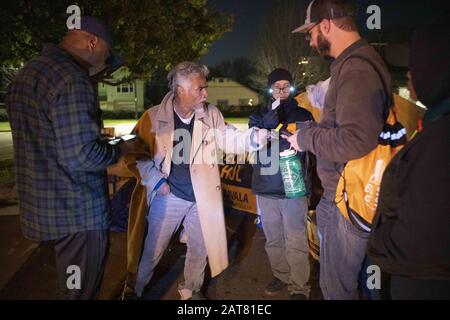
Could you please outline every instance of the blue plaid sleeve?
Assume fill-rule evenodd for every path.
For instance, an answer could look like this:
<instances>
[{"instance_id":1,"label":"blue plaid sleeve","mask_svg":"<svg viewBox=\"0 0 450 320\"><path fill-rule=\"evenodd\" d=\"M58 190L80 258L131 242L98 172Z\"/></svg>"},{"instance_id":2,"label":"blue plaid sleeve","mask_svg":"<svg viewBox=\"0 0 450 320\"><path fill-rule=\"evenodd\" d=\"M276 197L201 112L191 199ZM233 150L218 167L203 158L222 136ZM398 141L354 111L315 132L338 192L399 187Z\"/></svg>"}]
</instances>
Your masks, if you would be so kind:
<instances>
[{"instance_id":1,"label":"blue plaid sleeve","mask_svg":"<svg viewBox=\"0 0 450 320\"><path fill-rule=\"evenodd\" d=\"M118 148L100 140L100 119L98 119L98 105L96 99L96 95L92 86L88 79L84 78L78 78L76 79L71 79L57 97L57 101L52 107L50 114L51 120L55 131L58 162L63 166L75 171L93 171L102 170L117 161L119 154Z\"/></svg>"}]
</instances>

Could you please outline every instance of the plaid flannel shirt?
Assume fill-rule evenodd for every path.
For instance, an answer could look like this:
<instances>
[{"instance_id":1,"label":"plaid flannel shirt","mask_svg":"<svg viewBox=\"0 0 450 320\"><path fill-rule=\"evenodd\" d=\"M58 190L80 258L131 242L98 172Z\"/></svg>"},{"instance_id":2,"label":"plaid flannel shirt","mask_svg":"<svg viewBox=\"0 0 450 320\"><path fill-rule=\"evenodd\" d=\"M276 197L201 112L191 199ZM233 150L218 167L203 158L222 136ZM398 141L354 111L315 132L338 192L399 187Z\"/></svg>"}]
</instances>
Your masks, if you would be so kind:
<instances>
[{"instance_id":1,"label":"plaid flannel shirt","mask_svg":"<svg viewBox=\"0 0 450 320\"><path fill-rule=\"evenodd\" d=\"M16 76L10 86L6 98L7 110L12 131L14 150L16 175L22 231L27 238L41 241L61 238L66 235L82 231L106 229L110 223L106 174L106 167L116 162L119 155L118 148L100 140L101 114L96 93L86 70L79 65L68 52L56 45L48 44L44 48L42 54L30 61Z\"/></svg>"}]
</instances>

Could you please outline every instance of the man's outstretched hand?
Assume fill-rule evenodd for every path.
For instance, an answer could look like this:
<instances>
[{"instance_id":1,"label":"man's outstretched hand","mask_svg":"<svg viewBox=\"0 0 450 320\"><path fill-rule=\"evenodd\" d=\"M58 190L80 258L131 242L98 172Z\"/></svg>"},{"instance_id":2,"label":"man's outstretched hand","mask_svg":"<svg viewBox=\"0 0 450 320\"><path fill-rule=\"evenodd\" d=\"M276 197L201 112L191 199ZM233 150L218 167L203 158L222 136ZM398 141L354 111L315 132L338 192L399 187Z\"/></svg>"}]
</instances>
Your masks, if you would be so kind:
<instances>
[{"instance_id":1,"label":"man's outstretched hand","mask_svg":"<svg viewBox=\"0 0 450 320\"><path fill-rule=\"evenodd\" d=\"M295 133L289 136L285 135L286 134L281 134L281 137L285 139L291 144L291 148L292 148L300 152L304 151L302 150L301 150L299 146L297 140L297 136L299 131L298 129Z\"/></svg>"}]
</instances>

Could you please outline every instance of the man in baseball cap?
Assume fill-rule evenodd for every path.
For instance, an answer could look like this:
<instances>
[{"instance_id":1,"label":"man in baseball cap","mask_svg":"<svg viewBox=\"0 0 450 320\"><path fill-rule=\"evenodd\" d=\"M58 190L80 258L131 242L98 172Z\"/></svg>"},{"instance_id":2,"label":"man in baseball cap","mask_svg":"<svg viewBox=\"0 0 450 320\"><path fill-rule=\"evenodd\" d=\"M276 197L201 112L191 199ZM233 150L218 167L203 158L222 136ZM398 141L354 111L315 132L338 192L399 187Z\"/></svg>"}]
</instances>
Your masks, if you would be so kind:
<instances>
[{"instance_id":1,"label":"man in baseball cap","mask_svg":"<svg viewBox=\"0 0 450 320\"><path fill-rule=\"evenodd\" d=\"M106 263L109 241L109 205L107 175L106 168L118 161L119 157L132 153L146 153L145 147L138 138L113 145L100 138L101 113L93 76L103 71L108 63L118 65L117 57L112 48L111 38L105 27L94 17L82 17L78 29L69 30L60 44L45 43L42 52L22 67L9 86L5 100L11 124L13 139L22 230L25 237L34 241L47 241L55 251L54 261L58 283L60 299L95 299L99 293ZM75 271L79 285L68 285L74 278Z\"/></svg>"},{"instance_id":2,"label":"man in baseball cap","mask_svg":"<svg viewBox=\"0 0 450 320\"><path fill-rule=\"evenodd\" d=\"M348 1L339 1L341 0L330 1L312 0L308 6L306 14L305 23L299 27L292 31L292 33L307 33L316 25L321 22L322 19L336 19L344 17L352 17L354 13L351 3Z\"/></svg>"},{"instance_id":3,"label":"man in baseball cap","mask_svg":"<svg viewBox=\"0 0 450 320\"><path fill-rule=\"evenodd\" d=\"M82 16L80 19L80 24L78 29L76 26L68 31L61 45L79 57L82 62L87 64L86 66L91 76L98 74L106 69L116 69L122 65L122 61L114 49L111 35L109 31L101 21L97 18L92 16Z\"/></svg>"},{"instance_id":4,"label":"man in baseball cap","mask_svg":"<svg viewBox=\"0 0 450 320\"><path fill-rule=\"evenodd\" d=\"M309 42L311 47L317 50L320 56L327 58L335 58L341 51L355 40L360 38L356 25L353 19L354 14L353 5L351 0L314 0L308 5L305 22L303 25L292 31L294 33L307 33L306 38Z\"/></svg>"},{"instance_id":5,"label":"man in baseball cap","mask_svg":"<svg viewBox=\"0 0 450 320\"><path fill-rule=\"evenodd\" d=\"M107 28L96 18L91 16L82 16L80 22L80 30L90 33L100 38L107 43L110 52L109 56L105 62L107 66L112 67L117 67L121 65L122 61L117 53L114 49L111 35Z\"/></svg>"},{"instance_id":6,"label":"man in baseball cap","mask_svg":"<svg viewBox=\"0 0 450 320\"><path fill-rule=\"evenodd\" d=\"M334 59L330 67L331 80L324 102L321 121L318 126L303 128L291 136L286 138L297 151L309 151L317 156L317 171L324 188L324 193L316 211L320 242L320 284L324 298L341 300L358 298L358 277L363 266L370 228L370 223L359 219L356 225L341 213L335 202L338 182L344 167L350 161L365 156L376 146L385 121L384 116L392 104L391 79L389 72L382 58L360 35L353 17L352 1L348 0L314 0L309 4L305 23L292 32L308 33L310 46L315 49L322 57L330 57ZM362 282L361 289L368 293L368 287Z\"/></svg>"}]
</instances>

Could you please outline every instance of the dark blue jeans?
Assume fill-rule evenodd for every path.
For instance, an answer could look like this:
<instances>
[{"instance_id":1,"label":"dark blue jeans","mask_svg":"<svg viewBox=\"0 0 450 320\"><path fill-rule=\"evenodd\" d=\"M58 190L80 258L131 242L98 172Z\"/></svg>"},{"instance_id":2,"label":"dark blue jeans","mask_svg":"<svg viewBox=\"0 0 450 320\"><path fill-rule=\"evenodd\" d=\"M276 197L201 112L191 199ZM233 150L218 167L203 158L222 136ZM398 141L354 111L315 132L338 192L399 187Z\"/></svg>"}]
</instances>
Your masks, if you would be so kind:
<instances>
[{"instance_id":1,"label":"dark blue jeans","mask_svg":"<svg viewBox=\"0 0 450 320\"><path fill-rule=\"evenodd\" d=\"M367 243L370 234L359 230L344 218L335 204L334 201L322 198L316 209L317 220L320 237L320 285L324 298L328 300L341 300L358 299L358 289L360 272L362 268L365 256Z\"/></svg>"}]
</instances>

